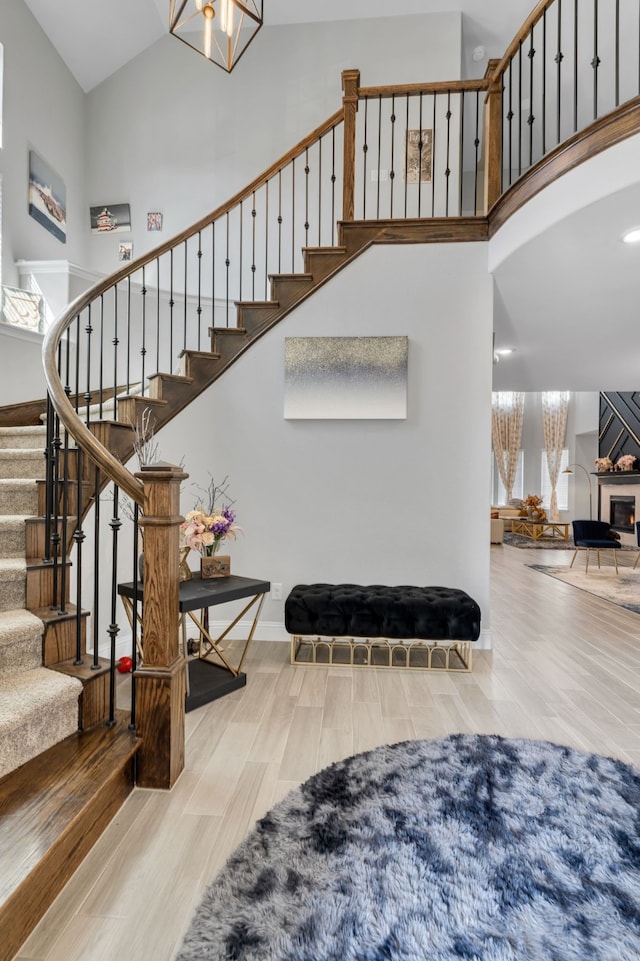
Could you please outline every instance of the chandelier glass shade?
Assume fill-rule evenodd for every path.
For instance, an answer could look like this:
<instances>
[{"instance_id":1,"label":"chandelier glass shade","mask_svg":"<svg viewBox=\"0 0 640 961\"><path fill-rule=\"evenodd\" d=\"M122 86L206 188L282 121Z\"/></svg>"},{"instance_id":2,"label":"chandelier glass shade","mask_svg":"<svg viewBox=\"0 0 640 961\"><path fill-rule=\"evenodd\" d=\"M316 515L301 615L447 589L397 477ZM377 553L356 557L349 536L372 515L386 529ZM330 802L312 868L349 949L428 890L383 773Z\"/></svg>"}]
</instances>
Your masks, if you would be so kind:
<instances>
[{"instance_id":1,"label":"chandelier glass shade","mask_svg":"<svg viewBox=\"0 0 640 961\"><path fill-rule=\"evenodd\" d=\"M253 39L263 23L263 0L171 0L170 11L170 33L215 64L228 72L232 70Z\"/></svg>"}]
</instances>

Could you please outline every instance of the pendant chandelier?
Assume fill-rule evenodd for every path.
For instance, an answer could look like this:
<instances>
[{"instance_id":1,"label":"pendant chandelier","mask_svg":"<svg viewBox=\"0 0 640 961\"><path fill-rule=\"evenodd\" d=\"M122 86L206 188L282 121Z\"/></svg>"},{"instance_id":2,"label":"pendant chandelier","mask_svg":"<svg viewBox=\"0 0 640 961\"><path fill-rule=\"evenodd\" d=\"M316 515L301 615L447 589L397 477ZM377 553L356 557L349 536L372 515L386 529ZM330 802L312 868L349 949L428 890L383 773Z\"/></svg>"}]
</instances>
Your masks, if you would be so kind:
<instances>
[{"instance_id":1,"label":"pendant chandelier","mask_svg":"<svg viewBox=\"0 0 640 961\"><path fill-rule=\"evenodd\" d=\"M263 0L171 0L170 13L170 33L229 73L243 54L263 23Z\"/></svg>"}]
</instances>

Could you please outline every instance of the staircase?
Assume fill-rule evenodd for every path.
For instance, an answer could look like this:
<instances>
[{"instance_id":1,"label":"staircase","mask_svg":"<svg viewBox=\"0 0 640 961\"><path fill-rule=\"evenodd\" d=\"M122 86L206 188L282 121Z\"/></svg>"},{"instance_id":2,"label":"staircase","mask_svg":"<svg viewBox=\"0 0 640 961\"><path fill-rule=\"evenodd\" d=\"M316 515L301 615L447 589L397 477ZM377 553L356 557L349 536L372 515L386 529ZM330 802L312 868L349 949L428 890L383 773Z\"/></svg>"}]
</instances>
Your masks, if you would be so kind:
<instances>
[{"instance_id":1,"label":"staircase","mask_svg":"<svg viewBox=\"0 0 640 961\"><path fill-rule=\"evenodd\" d=\"M0 428L0 931L0 960L9 961L132 789L137 740L128 727L128 714L113 729L105 726L108 665L104 663L94 672L87 663L84 632L81 640L85 664L75 665L75 609L71 604L63 616L52 606L50 570L42 562L44 527L41 506L45 461L46 430L40 426Z\"/></svg>"}]
</instances>

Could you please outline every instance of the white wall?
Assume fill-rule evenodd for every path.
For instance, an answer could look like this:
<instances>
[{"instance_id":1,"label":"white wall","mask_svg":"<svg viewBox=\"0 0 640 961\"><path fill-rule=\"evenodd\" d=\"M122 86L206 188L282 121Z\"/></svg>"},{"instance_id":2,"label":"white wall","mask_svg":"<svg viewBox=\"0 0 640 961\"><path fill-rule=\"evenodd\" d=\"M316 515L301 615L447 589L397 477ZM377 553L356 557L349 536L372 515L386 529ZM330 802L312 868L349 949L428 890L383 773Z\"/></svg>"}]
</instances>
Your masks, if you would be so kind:
<instances>
[{"instance_id":1,"label":"white wall","mask_svg":"<svg viewBox=\"0 0 640 961\"><path fill-rule=\"evenodd\" d=\"M295 583L321 581L455 586L467 590L482 606L484 631L489 628L489 523L484 479L490 471L490 422L492 283L486 269L486 244L373 247L247 351L232 369L158 435L164 459L177 462L186 454L185 470L191 475L183 494L182 512L192 509L198 495L189 485L207 486L210 472L219 481L228 473L240 523L245 532L231 548L233 572L283 583L284 598ZM409 413L406 421L287 421L283 420L284 336L389 335L409 336ZM263 613L261 636L283 636L283 603L270 600Z\"/></svg>"},{"instance_id":2,"label":"white wall","mask_svg":"<svg viewBox=\"0 0 640 961\"><path fill-rule=\"evenodd\" d=\"M14 261L21 259L67 259L78 262L83 260L87 216L84 192L85 165L84 146L86 97L22 0L2 0L0 7L0 40L4 48L4 72L3 146L0 152L0 174L2 178L2 282L18 287ZM28 153L34 148L44 161L64 180L67 190L67 241L64 245L28 214Z\"/></svg>"},{"instance_id":3,"label":"white wall","mask_svg":"<svg viewBox=\"0 0 640 961\"><path fill-rule=\"evenodd\" d=\"M227 75L174 38L166 36L88 94L87 159L89 204L130 202L134 257L183 229L231 197L341 107L341 70L358 67L363 85L459 79L461 64L461 19L459 14L433 14L263 28L231 75ZM108 273L117 267L117 244L125 235L90 237L90 265ZM163 234L146 232L146 212L160 209L164 214Z\"/></svg>"}]
</instances>

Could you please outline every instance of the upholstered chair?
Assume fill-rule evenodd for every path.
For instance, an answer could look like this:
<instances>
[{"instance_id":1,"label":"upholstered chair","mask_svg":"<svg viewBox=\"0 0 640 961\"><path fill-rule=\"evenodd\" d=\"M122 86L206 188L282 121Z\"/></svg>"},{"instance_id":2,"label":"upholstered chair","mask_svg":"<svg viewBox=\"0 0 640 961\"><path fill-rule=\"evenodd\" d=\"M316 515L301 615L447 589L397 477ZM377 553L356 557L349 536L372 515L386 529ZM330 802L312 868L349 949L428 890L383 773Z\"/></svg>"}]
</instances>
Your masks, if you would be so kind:
<instances>
[{"instance_id":1,"label":"upholstered chair","mask_svg":"<svg viewBox=\"0 0 640 961\"><path fill-rule=\"evenodd\" d=\"M572 525L575 550L570 567L572 567L577 555L580 550L586 551L586 560L585 573L588 573L590 554L590 550L596 550L598 567L600 569L600 551L611 549L616 573L618 573L617 556L616 551L621 548L620 542L608 523L596 520L573 520Z\"/></svg>"}]
</instances>

